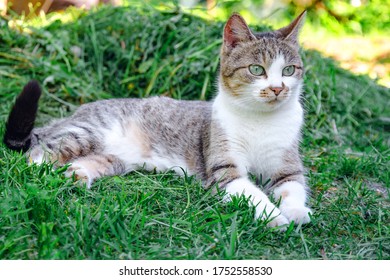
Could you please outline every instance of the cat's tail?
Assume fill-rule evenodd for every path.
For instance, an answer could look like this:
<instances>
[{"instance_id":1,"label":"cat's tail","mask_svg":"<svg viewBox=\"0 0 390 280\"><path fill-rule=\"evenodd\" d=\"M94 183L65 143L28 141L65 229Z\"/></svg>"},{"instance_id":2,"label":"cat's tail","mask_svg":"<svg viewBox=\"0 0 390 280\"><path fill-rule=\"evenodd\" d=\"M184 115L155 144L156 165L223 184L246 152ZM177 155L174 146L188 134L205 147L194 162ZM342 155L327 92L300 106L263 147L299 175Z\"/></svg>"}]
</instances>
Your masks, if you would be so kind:
<instances>
[{"instance_id":1,"label":"cat's tail","mask_svg":"<svg viewBox=\"0 0 390 280\"><path fill-rule=\"evenodd\" d=\"M38 102L41 95L41 89L39 84L36 80L32 80L26 84L22 91L16 99L14 106L12 108L7 121L5 129L4 142L9 149L20 151L27 151L31 144L31 133L33 129L38 107Z\"/></svg>"}]
</instances>

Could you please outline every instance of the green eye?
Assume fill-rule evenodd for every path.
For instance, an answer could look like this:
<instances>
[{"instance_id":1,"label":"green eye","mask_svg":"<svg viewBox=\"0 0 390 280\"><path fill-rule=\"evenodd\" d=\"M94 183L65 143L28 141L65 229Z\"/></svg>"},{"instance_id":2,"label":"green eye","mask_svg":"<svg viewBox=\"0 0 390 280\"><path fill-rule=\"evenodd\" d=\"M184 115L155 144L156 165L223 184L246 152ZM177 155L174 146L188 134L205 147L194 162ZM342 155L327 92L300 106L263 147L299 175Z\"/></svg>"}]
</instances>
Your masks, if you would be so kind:
<instances>
[{"instance_id":1,"label":"green eye","mask_svg":"<svg viewBox=\"0 0 390 280\"><path fill-rule=\"evenodd\" d=\"M286 67L285 67L282 72L283 76L290 76L294 74L295 70L295 66L291 65Z\"/></svg>"},{"instance_id":2,"label":"green eye","mask_svg":"<svg viewBox=\"0 0 390 280\"><path fill-rule=\"evenodd\" d=\"M249 68L250 73L256 76L260 76L265 74L265 70L262 66L258 65L250 65Z\"/></svg>"}]
</instances>

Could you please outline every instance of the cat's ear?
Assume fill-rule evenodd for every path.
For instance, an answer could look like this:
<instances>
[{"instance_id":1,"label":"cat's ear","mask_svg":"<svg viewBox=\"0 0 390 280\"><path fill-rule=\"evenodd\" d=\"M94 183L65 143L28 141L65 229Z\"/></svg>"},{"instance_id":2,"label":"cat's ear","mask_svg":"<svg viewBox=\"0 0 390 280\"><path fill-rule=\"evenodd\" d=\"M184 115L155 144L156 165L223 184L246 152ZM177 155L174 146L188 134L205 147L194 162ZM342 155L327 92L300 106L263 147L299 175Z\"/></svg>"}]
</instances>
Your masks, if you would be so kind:
<instances>
[{"instance_id":1,"label":"cat's ear","mask_svg":"<svg viewBox=\"0 0 390 280\"><path fill-rule=\"evenodd\" d=\"M250 30L244 19L238 14L234 12L231 16L227 22L224 29L223 40L223 45L226 50L230 50L237 46L240 43L249 41L257 39Z\"/></svg>"},{"instance_id":2,"label":"cat's ear","mask_svg":"<svg viewBox=\"0 0 390 280\"><path fill-rule=\"evenodd\" d=\"M279 38L281 38L286 41L293 43L293 44L298 46L298 38L299 32L304 22L306 15L306 10L305 10L292 22L287 26L275 31L275 32Z\"/></svg>"}]
</instances>

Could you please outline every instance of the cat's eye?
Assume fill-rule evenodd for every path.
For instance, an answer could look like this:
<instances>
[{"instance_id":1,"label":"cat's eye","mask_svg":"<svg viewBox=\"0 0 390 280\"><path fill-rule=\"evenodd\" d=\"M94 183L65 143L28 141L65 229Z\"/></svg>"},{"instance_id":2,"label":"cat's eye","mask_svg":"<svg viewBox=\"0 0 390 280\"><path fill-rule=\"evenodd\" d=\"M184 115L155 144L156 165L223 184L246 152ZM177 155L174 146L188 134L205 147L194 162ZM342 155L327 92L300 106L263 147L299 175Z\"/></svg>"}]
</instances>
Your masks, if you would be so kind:
<instances>
[{"instance_id":1,"label":"cat's eye","mask_svg":"<svg viewBox=\"0 0 390 280\"><path fill-rule=\"evenodd\" d=\"M286 66L282 71L283 76L289 76L293 75L295 71L295 66L293 65L289 65L291 66Z\"/></svg>"},{"instance_id":2,"label":"cat's eye","mask_svg":"<svg viewBox=\"0 0 390 280\"><path fill-rule=\"evenodd\" d=\"M253 75L258 76L265 75L265 70L262 66L258 65L250 65L249 68L250 73Z\"/></svg>"}]
</instances>

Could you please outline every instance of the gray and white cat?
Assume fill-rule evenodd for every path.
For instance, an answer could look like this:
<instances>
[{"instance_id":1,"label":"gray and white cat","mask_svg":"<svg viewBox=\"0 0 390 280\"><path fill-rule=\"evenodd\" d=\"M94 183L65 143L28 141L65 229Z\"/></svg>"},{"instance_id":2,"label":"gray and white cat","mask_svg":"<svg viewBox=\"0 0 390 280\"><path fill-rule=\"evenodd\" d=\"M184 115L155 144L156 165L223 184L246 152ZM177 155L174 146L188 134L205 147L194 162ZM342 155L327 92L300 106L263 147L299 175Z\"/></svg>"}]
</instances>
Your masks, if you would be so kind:
<instances>
[{"instance_id":1,"label":"gray and white cat","mask_svg":"<svg viewBox=\"0 0 390 280\"><path fill-rule=\"evenodd\" d=\"M41 89L36 81L30 81L18 97L7 121L4 142L10 149L27 151L30 163L53 162L56 166L70 163L67 174L85 182L88 188L100 177L127 173L140 168L160 171L171 169L182 175L184 170L190 175L196 175L204 184L206 188L218 188L226 191L224 200L228 201L234 195L244 195L255 207L255 218L269 219L268 226L283 226L292 221L296 223L309 223L311 210L305 206L307 194L303 167L298 150L303 114L300 98L303 82L303 65L299 54L298 33L305 16L305 11L289 25L273 32L253 33L239 14L233 14L225 25L220 58L220 68L217 97L211 102L195 101L179 101L164 97L155 97L144 99L118 99L104 100L82 105L72 116L55 121L45 127L33 128ZM248 172L271 180L271 188L274 199L281 200L279 209L270 200L248 177Z\"/></svg>"}]
</instances>

